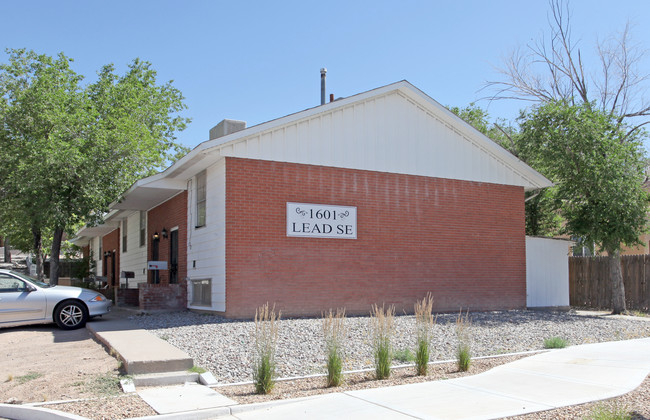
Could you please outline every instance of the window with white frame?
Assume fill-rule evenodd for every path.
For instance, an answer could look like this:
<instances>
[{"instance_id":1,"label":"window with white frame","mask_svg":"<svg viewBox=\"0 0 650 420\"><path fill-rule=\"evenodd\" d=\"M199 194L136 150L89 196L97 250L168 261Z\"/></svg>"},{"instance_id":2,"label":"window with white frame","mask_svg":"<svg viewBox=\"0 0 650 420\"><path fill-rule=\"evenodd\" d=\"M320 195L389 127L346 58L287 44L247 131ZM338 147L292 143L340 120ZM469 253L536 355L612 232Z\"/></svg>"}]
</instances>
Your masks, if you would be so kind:
<instances>
[{"instance_id":1,"label":"window with white frame","mask_svg":"<svg viewBox=\"0 0 650 420\"><path fill-rule=\"evenodd\" d=\"M122 252L127 252L127 225L128 227L127 219L122 220Z\"/></svg>"},{"instance_id":2,"label":"window with white frame","mask_svg":"<svg viewBox=\"0 0 650 420\"><path fill-rule=\"evenodd\" d=\"M140 247L142 247L146 245L146 211L140 211L139 218L139 243Z\"/></svg>"},{"instance_id":3,"label":"window with white frame","mask_svg":"<svg viewBox=\"0 0 650 420\"><path fill-rule=\"evenodd\" d=\"M206 225L206 172L205 170L196 175L196 222L195 227L201 227Z\"/></svg>"}]
</instances>

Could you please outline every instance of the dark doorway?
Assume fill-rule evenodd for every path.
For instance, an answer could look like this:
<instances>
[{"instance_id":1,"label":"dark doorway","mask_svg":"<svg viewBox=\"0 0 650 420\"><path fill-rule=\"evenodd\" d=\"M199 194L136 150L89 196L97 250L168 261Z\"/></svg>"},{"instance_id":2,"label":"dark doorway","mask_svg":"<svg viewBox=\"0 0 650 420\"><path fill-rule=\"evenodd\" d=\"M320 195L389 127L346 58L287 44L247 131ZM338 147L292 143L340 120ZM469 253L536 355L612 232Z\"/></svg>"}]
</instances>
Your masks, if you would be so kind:
<instances>
[{"instance_id":1,"label":"dark doorway","mask_svg":"<svg viewBox=\"0 0 650 420\"><path fill-rule=\"evenodd\" d=\"M170 232L170 241L169 248L170 246L169 275L169 283L173 284L178 282L178 230L174 230Z\"/></svg>"},{"instance_id":2,"label":"dark doorway","mask_svg":"<svg viewBox=\"0 0 650 420\"><path fill-rule=\"evenodd\" d=\"M158 261L159 259L159 239L154 239L152 242L152 261ZM151 282L152 284L156 284L160 283L159 270L151 270Z\"/></svg>"}]
</instances>

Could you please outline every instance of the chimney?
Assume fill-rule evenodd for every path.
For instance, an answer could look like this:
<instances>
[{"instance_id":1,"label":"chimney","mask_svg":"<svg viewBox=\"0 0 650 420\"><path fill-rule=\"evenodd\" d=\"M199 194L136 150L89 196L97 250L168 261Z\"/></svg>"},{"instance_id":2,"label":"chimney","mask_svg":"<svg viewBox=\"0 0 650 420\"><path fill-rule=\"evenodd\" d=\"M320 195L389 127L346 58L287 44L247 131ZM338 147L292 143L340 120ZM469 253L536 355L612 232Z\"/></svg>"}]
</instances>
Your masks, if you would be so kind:
<instances>
[{"instance_id":1,"label":"chimney","mask_svg":"<svg viewBox=\"0 0 650 420\"><path fill-rule=\"evenodd\" d=\"M321 105L324 105L326 102L326 76L327 70L326 68L322 68L320 69L321 79Z\"/></svg>"},{"instance_id":2,"label":"chimney","mask_svg":"<svg viewBox=\"0 0 650 420\"><path fill-rule=\"evenodd\" d=\"M219 123L211 129L209 131L209 140L215 139L221 137L246 129L246 122L237 120L224 119Z\"/></svg>"}]
</instances>

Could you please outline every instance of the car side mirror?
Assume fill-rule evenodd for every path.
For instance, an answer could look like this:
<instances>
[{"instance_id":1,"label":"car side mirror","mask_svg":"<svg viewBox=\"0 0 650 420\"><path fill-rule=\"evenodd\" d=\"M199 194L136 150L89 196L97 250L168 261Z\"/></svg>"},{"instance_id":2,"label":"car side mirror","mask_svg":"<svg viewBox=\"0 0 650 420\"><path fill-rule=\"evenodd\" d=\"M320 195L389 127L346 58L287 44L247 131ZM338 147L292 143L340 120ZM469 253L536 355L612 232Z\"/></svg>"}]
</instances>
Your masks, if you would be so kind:
<instances>
[{"instance_id":1,"label":"car side mirror","mask_svg":"<svg viewBox=\"0 0 650 420\"><path fill-rule=\"evenodd\" d=\"M30 285L26 285L25 291L29 292L33 292L37 290L34 286Z\"/></svg>"}]
</instances>

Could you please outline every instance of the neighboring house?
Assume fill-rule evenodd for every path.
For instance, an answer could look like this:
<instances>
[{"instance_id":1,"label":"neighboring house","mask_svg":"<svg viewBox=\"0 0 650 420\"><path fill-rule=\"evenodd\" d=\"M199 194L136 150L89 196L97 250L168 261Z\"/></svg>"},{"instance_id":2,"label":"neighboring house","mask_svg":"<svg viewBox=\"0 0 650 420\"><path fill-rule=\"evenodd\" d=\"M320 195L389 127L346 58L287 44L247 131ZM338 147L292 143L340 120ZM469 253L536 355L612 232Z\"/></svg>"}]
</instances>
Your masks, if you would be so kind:
<instances>
[{"instance_id":1,"label":"neighboring house","mask_svg":"<svg viewBox=\"0 0 650 420\"><path fill-rule=\"evenodd\" d=\"M328 308L345 307L348 313L367 314L372 303L394 305L398 311L412 312L413 303L431 291L436 311L512 309L526 307L526 245L524 227L524 191L547 187L552 183L409 83L403 81L248 128L240 121L224 120L210 132L210 138L161 173L136 182L113 207L107 223L126 223L126 252L113 254L112 239L103 235L104 270L119 258L121 270L141 273L149 261L167 261L168 270L150 271L139 287L139 303L142 308L179 307L216 312L235 318L252 316L259 305L268 302L287 315L319 315ZM147 212L146 252L131 256L131 238L137 238L139 212ZM102 234L116 235L113 228L95 235L92 227L79 232L77 242L94 244ZM153 235L165 231L168 238L153 240Z\"/></svg>"}]
</instances>

